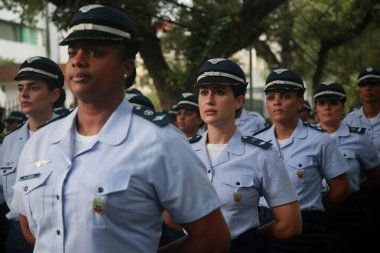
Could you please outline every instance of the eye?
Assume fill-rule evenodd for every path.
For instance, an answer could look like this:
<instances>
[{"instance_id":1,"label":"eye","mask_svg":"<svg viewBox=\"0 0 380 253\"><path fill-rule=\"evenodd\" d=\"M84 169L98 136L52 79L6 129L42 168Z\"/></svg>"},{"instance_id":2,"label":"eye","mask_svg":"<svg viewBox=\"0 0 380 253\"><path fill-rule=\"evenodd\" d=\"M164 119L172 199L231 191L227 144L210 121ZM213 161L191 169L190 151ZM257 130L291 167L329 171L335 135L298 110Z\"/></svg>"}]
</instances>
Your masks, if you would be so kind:
<instances>
[{"instance_id":1,"label":"eye","mask_svg":"<svg viewBox=\"0 0 380 253\"><path fill-rule=\"evenodd\" d=\"M88 53L90 56L96 57L100 57L102 54L101 50L93 48L94 49L90 49Z\"/></svg>"},{"instance_id":2,"label":"eye","mask_svg":"<svg viewBox=\"0 0 380 253\"><path fill-rule=\"evenodd\" d=\"M23 88L23 86L18 86L17 88L19 92L22 92Z\"/></svg>"},{"instance_id":3,"label":"eye","mask_svg":"<svg viewBox=\"0 0 380 253\"><path fill-rule=\"evenodd\" d=\"M283 100L287 100L291 98L293 96L289 95L291 94L285 93L281 95L281 99Z\"/></svg>"},{"instance_id":4,"label":"eye","mask_svg":"<svg viewBox=\"0 0 380 253\"><path fill-rule=\"evenodd\" d=\"M32 85L30 88L31 91L36 91L40 90L40 87L36 85Z\"/></svg>"},{"instance_id":5,"label":"eye","mask_svg":"<svg viewBox=\"0 0 380 253\"><path fill-rule=\"evenodd\" d=\"M208 94L208 90L204 89L200 89L199 94L201 96L207 96Z\"/></svg>"},{"instance_id":6,"label":"eye","mask_svg":"<svg viewBox=\"0 0 380 253\"><path fill-rule=\"evenodd\" d=\"M68 54L69 58L72 58L77 54L77 50L76 50L72 48L68 48Z\"/></svg>"},{"instance_id":7,"label":"eye","mask_svg":"<svg viewBox=\"0 0 380 253\"><path fill-rule=\"evenodd\" d=\"M267 94L266 96L266 100L271 101L275 99L275 95L273 94Z\"/></svg>"},{"instance_id":8,"label":"eye","mask_svg":"<svg viewBox=\"0 0 380 253\"><path fill-rule=\"evenodd\" d=\"M225 93L226 92L222 89L216 89L215 92L216 95L223 96Z\"/></svg>"}]
</instances>

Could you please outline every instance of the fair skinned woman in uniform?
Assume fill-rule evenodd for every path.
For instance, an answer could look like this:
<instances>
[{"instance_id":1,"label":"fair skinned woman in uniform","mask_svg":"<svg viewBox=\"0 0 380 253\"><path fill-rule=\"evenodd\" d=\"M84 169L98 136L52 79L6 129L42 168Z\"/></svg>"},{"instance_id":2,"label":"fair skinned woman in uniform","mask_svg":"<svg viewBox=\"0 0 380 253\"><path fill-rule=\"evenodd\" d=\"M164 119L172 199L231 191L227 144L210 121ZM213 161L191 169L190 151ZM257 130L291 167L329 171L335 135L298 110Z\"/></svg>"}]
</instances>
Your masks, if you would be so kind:
<instances>
[{"instance_id":1,"label":"fair skinned woman in uniform","mask_svg":"<svg viewBox=\"0 0 380 253\"><path fill-rule=\"evenodd\" d=\"M32 57L25 60L15 78L19 93L18 97L21 111L28 116L28 120L24 122L6 136L1 148L0 159L2 173L0 182L5 190L5 195L10 211L6 217L11 220L11 225L6 246L6 252L33 252L34 237L28 229L27 222L24 216L19 217L17 212L11 206L11 201L13 194L13 186L16 181L16 175L20 154L27 140L37 131L39 127L57 116L53 112L55 107L61 107L66 98L62 87L64 84L63 75L58 65L49 59L44 57ZM20 223L25 225L23 231L25 238L21 235ZM28 244L25 239L29 242Z\"/></svg>"},{"instance_id":2,"label":"fair skinned woman in uniform","mask_svg":"<svg viewBox=\"0 0 380 253\"><path fill-rule=\"evenodd\" d=\"M206 61L200 69L196 85L199 89L198 101L201 118L208 127L206 133L191 138L190 142L194 151L207 167L207 174L222 201L222 211L229 227L232 238L230 252L238 253L243 252L261 252L263 248L263 241L259 238L290 238L301 233L301 221L298 200L287 174L283 163L273 151L270 144L242 134L235 124L235 113L243 106L244 96L246 89L245 75L241 68L234 62L227 59L217 58ZM269 201L276 220L261 227L257 215L258 200L263 194Z\"/></svg>"},{"instance_id":3,"label":"fair skinned woman in uniform","mask_svg":"<svg viewBox=\"0 0 380 253\"><path fill-rule=\"evenodd\" d=\"M103 253L137 252L142 253L161 252L224 252L228 251L229 232L220 210L220 200L206 176L201 162L192 152L185 137L170 125L165 116L148 108L131 106L124 96L125 80L133 72L135 56L141 40L133 23L122 11L109 6L89 5L80 8L71 21L68 36L59 44L68 46L69 59L66 66L65 77L71 91L78 100L78 107L68 115L41 128L27 144L21 156L20 179L15 187L14 205L20 213L27 216L30 227L36 237L35 251L41 253L60 252ZM163 210L170 212L175 220L186 228L189 235L158 250L158 244L161 232Z\"/></svg>"},{"instance_id":4,"label":"fair skinned woman in uniform","mask_svg":"<svg viewBox=\"0 0 380 253\"><path fill-rule=\"evenodd\" d=\"M278 69L271 72L267 78L265 88L267 110L273 125L253 136L272 143L279 157L284 160L289 176L298 195L302 214L302 234L295 238L270 242L268 252L309 252L321 253L326 252L327 246L325 242L326 234L324 223L324 209L334 208L347 198L349 194L349 187L347 173L347 166L335 143L325 134L299 119L299 111L302 107L304 102L303 95L305 90L302 79L296 72L286 69ZM274 219L264 198L260 199L260 219L264 223ZM326 179L332 190L322 197L322 178Z\"/></svg>"},{"instance_id":5,"label":"fair skinned woman in uniform","mask_svg":"<svg viewBox=\"0 0 380 253\"><path fill-rule=\"evenodd\" d=\"M376 147L372 140L371 135L365 128L353 127L341 122L346 98L345 90L340 84L333 82L326 82L318 85L315 90L314 96L316 107L316 112L320 121L319 124L334 140L345 159L349 165L350 169L348 173L350 185L350 197L340 206L337 209L327 213L328 242L331 252L338 253L360 252L363 246L358 239L361 238L364 226L363 219L366 215L363 211L363 200L359 190L363 192L370 191L380 185L380 161Z\"/></svg>"}]
</instances>

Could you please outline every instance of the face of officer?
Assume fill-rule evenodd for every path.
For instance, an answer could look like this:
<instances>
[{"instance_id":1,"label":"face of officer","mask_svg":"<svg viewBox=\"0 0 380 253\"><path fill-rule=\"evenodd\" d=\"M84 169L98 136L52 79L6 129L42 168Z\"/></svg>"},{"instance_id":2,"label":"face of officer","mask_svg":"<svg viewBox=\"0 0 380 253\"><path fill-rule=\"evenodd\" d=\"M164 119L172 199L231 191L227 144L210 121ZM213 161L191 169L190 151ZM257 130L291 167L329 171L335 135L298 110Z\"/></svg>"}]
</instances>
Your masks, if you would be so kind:
<instances>
[{"instance_id":1,"label":"face of officer","mask_svg":"<svg viewBox=\"0 0 380 253\"><path fill-rule=\"evenodd\" d=\"M235 116L236 110L242 107L244 97L242 95L235 97L230 85L202 85L199 89L198 103L201 117L204 122L208 127L212 126L216 127L221 126L221 127L227 124L235 124Z\"/></svg>"},{"instance_id":2,"label":"face of officer","mask_svg":"<svg viewBox=\"0 0 380 253\"><path fill-rule=\"evenodd\" d=\"M202 122L202 120L200 117L199 113L193 110L191 110L184 108L180 108L182 109L179 109L177 114L176 117L176 124L179 129L188 137L190 137L196 135L198 131L199 127Z\"/></svg>"},{"instance_id":3,"label":"face of officer","mask_svg":"<svg viewBox=\"0 0 380 253\"><path fill-rule=\"evenodd\" d=\"M333 126L339 124L341 120L341 116L343 113L344 109L344 105L340 99L336 98L334 99L329 99L317 100L316 103L316 112L318 116L320 124L323 128L323 125L329 126Z\"/></svg>"},{"instance_id":4,"label":"face of officer","mask_svg":"<svg viewBox=\"0 0 380 253\"><path fill-rule=\"evenodd\" d=\"M304 101L303 97L298 96L297 92L293 91L271 91L266 93L266 103L267 111L269 115L272 122L276 124L283 124L287 125L289 123L293 123L297 121L299 117L299 111L303 106Z\"/></svg>"},{"instance_id":5,"label":"face of officer","mask_svg":"<svg viewBox=\"0 0 380 253\"><path fill-rule=\"evenodd\" d=\"M121 42L86 40L77 40L70 43L68 47L68 51L69 59L66 66L65 73L65 77L71 91L78 99L78 104L82 102L90 102L102 105L106 104L105 101L117 104L124 98L124 84L125 78L131 74L133 70L133 64L132 60L122 57L126 50Z\"/></svg>"},{"instance_id":6,"label":"face of officer","mask_svg":"<svg viewBox=\"0 0 380 253\"><path fill-rule=\"evenodd\" d=\"M380 103L380 82L378 83L367 83L361 84L359 85L360 97L363 103L373 104L377 104Z\"/></svg>"},{"instance_id":7,"label":"face of officer","mask_svg":"<svg viewBox=\"0 0 380 253\"><path fill-rule=\"evenodd\" d=\"M46 82L42 80L36 79L28 79L26 80L20 80L17 85L19 93L18 97L21 109L22 112L30 117L35 118L44 118L42 117L50 118L53 110L53 104L59 97L60 92L58 88L50 90Z\"/></svg>"}]
</instances>

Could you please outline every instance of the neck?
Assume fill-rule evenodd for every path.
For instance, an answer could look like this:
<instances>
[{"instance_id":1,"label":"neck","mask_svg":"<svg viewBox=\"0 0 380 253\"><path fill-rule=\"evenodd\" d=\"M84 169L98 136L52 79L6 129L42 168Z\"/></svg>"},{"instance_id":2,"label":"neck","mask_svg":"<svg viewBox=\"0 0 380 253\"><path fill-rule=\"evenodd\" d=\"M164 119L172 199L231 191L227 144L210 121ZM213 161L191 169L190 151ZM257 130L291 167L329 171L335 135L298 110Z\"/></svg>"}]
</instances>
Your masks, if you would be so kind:
<instances>
[{"instance_id":1,"label":"neck","mask_svg":"<svg viewBox=\"0 0 380 253\"><path fill-rule=\"evenodd\" d=\"M275 123L275 130L276 138L280 139L288 139L292 134L297 126L298 122L298 117L297 120L292 121L285 123Z\"/></svg>"},{"instance_id":2,"label":"neck","mask_svg":"<svg viewBox=\"0 0 380 253\"><path fill-rule=\"evenodd\" d=\"M380 110L380 103L378 102L374 103L364 103L363 105L363 109L364 113L367 118L372 118L376 117Z\"/></svg>"},{"instance_id":3,"label":"neck","mask_svg":"<svg viewBox=\"0 0 380 253\"><path fill-rule=\"evenodd\" d=\"M236 127L234 123L233 124L229 124L229 125L222 128L209 125L208 128L207 132L208 142L210 144L226 144L229 142L236 130Z\"/></svg>"},{"instance_id":4,"label":"neck","mask_svg":"<svg viewBox=\"0 0 380 253\"><path fill-rule=\"evenodd\" d=\"M324 129L328 133L332 133L336 132L340 125L341 121L339 120L336 122L320 122L320 127Z\"/></svg>"},{"instance_id":5,"label":"neck","mask_svg":"<svg viewBox=\"0 0 380 253\"><path fill-rule=\"evenodd\" d=\"M28 124L29 130L33 132L37 131L40 126L51 120L52 115L53 111L51 110L47 112L36 116L29 115Z\"/></svg>"},{"instance_id":6,"label":"neck","mask_svg":"<svg viewBox=\"0 0 380 253\"><path fill-rule=\"evenodd\" d=\"M98 134L109 118L119 105L122 101L122 99L114 102L109 102L109 103L105 101L101 104L87 103L82 101L78 101L78 112L76 122L77 129L78 133L85 136L89 136Z\"/></svg>"}]
</instances>

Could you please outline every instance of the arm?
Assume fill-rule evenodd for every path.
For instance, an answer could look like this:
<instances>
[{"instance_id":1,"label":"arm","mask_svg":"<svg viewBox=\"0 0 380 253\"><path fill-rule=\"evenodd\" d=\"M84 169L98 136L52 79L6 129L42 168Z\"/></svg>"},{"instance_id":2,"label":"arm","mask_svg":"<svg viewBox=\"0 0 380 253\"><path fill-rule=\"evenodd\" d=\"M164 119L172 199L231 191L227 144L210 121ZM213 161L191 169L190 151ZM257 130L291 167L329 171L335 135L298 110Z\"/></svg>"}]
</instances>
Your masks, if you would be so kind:
<instances>
[{"instance_id":1,"label":"arm","mask_svg":"<svg viewBox=\"0 0 380 253\"><path fill-rule=\"evenodd\" d=\"M365 176L361 181L360 185L360 189L367 191L380 186L380 164L375 167L371 169L365 170Z\"/></svg>"},{"instance_id":2,"label":"arm","mask_svg":"<svg viewBox=\"0 0 380 253\"><path fill-rule=\"evenodd\" d=\"M174 242L169 244L162 247L157 251L160 253L169 253L173 252L178 253L195 253L193 252L202 253L219 253L228 252L229 247L230 243L230 236L228 228L226 224L223 216L220 210L221 209L217 209L200 219L190 223L182 224L181 225L188 233L188 235Z\"/></svg>"},{"instance_id":3,"label":"arm","mask_svg":"<svg viewBox=\"0 0 380 253\"><path fill-rule=\"evenodd\" d=\"M327 180L326 180L328 185L329 185L330 190L324 195L322 199L324 207L327 209L325 210L330 210L335 208L347 198L349 197L350 193L349 182L348 178L347 173L344 173L334 178Z\"/></svg>"},{"instance_id":4,"label":"arm","mask_svg":"<svg viewBox=\"0 0 380 253\"><path fill-rule=\"evenodd\" d=\"M29 228L28 220L27 219L25 215L19 214L19 217L21 229L25 239L26 239L26 241L32 245L36 244L35 243L35 238L31 232Z\"/></svg>"},{"instance_id":5,"label":"arm","mask_svg":"<svg viewBox=\"0 0 380 253\"><path fill-rule=\"evenodd\" d=\"M302 230L302 221L300 209L298 200L290 203L274 207L271 208L273 214L276 219L264 225L259 228L259 233L264 237L269 239L272 238L281 239L285 239L293 237L301 234Z\"/></svg>"}]
</instances>

